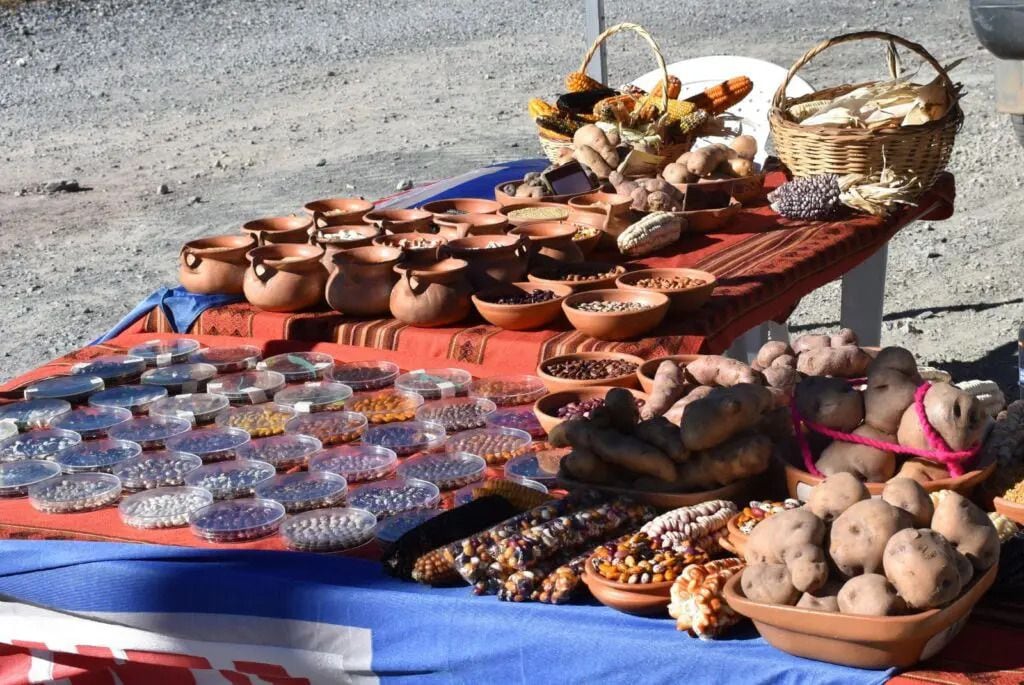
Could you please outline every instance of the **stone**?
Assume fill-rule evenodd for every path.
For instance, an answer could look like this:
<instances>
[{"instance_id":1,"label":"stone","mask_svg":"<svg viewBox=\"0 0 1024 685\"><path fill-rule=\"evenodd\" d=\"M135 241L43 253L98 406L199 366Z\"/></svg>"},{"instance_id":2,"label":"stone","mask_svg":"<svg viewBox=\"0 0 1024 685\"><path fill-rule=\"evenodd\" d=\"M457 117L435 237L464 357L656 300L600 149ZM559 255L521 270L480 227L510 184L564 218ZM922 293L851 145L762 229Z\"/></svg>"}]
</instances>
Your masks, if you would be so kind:
<instances>
[{"instance_id":1,"label":"stone","mask_svg":"<svg viewBox=\"0 0 1024 685\"><path fill-rule=\"evenodd\" d=\"M322 158L317 161L316 166L318 167L322 167L326 166L327 162L326 158Z\"/></svg>"},{"instance_id":2,"label":"stone","mask_svg":"<svg viewBox=\"0 0 1024 685\"><path fill-rule=\"evenodd\" d=\"M413 179L403 179L396 185L396 190L401 191L405 191L411 189L414 185Z\"/></svg>"},{"instance_id":3,"label":"stone","mask_svg":"<svg viewBox=\"0 0 1024 685\"><path fill-rule=\"evenodd\" d=\"M170 193L171 191L167 184L161 184L158 186L157 193L160 195L165 195Z\"/></svg>"}]
</instances>

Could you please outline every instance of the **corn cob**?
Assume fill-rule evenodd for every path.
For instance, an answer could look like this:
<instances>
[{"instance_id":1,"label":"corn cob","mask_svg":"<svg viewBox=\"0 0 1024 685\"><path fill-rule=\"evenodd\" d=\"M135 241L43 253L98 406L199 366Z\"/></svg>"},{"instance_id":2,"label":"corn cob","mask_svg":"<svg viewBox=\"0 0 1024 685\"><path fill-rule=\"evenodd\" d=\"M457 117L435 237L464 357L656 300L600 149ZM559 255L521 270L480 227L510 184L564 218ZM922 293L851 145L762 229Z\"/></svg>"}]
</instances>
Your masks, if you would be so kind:
<instances>
[{"instance_id":1,"label":"corn cob","mask_svg":"<svg viewBox=\"0 0 1024 685\"><path fill-rule=\"evenodd\" d=\"M552 116L556 115L558 111L556 107L542 99L538 98L532 98L528 104L528 110L531 117L535 119L542 116Z\"/></svg>"},{"instance_id":2,"label":"corn cob","mask_svg":"<svg viewBox=\"0 0 1024 685\"><path fill-rule=\"evenodd\" d=\"M545 577L542 582L536 599L542 603L561 604L569 602L581 587L585 563L591 552L587 551L570 559Z\"/></svg>"},{"instance_id":3,"label":"corn cob","mask_svg":"<svg viewBox=\"0 0 1024 685\"><path fill-rule=\"evenodd\" d=\"M569 73L565 78L565 87L570 92L581 92L605 88L604 84L599 82L580 71L575 71Z\"/></svg>"},{"instance_id":4,"label":"corn cob","mask_svg":"<svg viewBox=\"0 0 1024 685\"><path fill-rule=\"evenodd\" d=\"M752 91L753 83L747 76L738 76L706 89L701 93L688 98L687 101L691 102L699 109L703 109L713 114L722 113L741 101Z\"/></svg>"},{"instance_id":5,"label":"corn cob","mask_svg":"<svg viewBox=\"0 0 1024 685\"><path fill-rule=\"evenodd\" d=\"M581 124L570 119L556 116L541 116L535 118L535 123L542 129L548 132L571 138L576 131L581 127Z\"/></svg>"},{"instance_id":6,"label":"corn cob","mask_svg":"<svg viewBox=\"0 0 1024 685\"><path fill-rule=\"evenodd\" d=\"M525 511L537 507L551 499L548 495L510 480L504 479L483 480L478 486L472 486L471 494L474 500L489 495L495 495L501 497L521 511Z\"/></svg>"},{"instance_id":7,"label":"corn cob","mask_svg":"<svg viewBox=\"0 0 1024 685\"><path fill-rule=\"evenodd\" d=\"M624 255L632 257L642 256L657 251L678 240L682 229L680 218L668 212L653 212L626 228L617 238L617 245L620 252Z\"/></svg>"},{"instance_id":8,"label":"corn cob","mask_svg":"<svg viewBox=\"0 0 1024 685\"><path fill-rule=\"evenodd\" d=\"M449 556L446 552L446 546L431 551L417 558L414 563L411 575L411 579L422 584L437 586L451 584L462 580L452 564Z\"/></svg>"},{"instance_id":9,"label":"corn cob","mask_svg":"<svg viewBox=\"0 0 1024 685\"><path fill-rule=\"evenodd\" d=\"M647 120L653 120L662 114L662 103L660 97L646 96L637 104L637 117ZM687 101L673 100L669 100L668 103L667 113L670 121L680 121L688 115L696 111L696 106L692 103Z\"/></svg>"},{"instance_id":10,"label":"corn cob","mask_svg":"<svg viewBox=\"0 0 1024 685\"><path fill-rule=\"evenodd\" d=\"M651 537L656 547L663 549L673 549L680 544L689 544L691 540L698 547L709 553L715 551L708 546L717 547L717 538L712 535L726 526L728 520L737 513L736 507L732 502L724 500L713 500L696 505L675 509L654 519L643 526L640 531Z\"/></svg>"},{"instance_id":11,"label":"corn cob","mask_svg":"<svg viewBox=\"0 0 1024 685\"><path fill-rule=\"evenodd\" d=\"M688 630L693 635L702 639L716 637L742 619L728 606L721 594L727 579L742 570L744 564L739 558L728 558L715 561L687 566L671 588L669 612L672 617L677 619L677 630Z\"/></svg>"},{"instance_id":12,"label":"corn cob","mask_svg":"<svg viewBox=\"0 0 1024 685\"><path fill-rule=\"evenodd\" d=\"M677 124L673 124L673 129L678 131L678 135L685 135L697 130L706 123L709 117L708 112L702 109L698 109L680 119Z\"/></svg>"},{"instance_id":13,"label":"corn cob","mask_svg":"<svg viewBox=\"0 0 1024 685\"><path fill-rule=\"evenodd\" d=\"M671 75L668 78L668 90L667 94L670 101L679 97L682 85L680 79ZM650 97L660 99L664 90L665 83L664 79L659 81L650 93Z\"/></svg>"}]
</instances>

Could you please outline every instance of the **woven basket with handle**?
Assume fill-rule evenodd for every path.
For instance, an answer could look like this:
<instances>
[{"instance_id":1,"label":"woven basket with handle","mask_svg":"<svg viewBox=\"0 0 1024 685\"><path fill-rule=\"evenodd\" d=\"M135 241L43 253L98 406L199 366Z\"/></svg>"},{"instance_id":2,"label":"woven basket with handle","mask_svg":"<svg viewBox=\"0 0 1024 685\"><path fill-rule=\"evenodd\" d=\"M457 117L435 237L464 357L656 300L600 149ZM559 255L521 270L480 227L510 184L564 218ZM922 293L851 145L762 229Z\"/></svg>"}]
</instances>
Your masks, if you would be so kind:
<instances>
[{"instance_id":1,"label":"woven basket with handle","mask_svg":"<svg viewBox=\"0 0 1024 685\"><path fill-rule=\"evenodd\" d=\"M794 177L806 177L820 174L879 173L884 168L892 168L897 174L917 177L922 192L932 186L939 173L945 169L952 153L955 137L963 121L963 113L957 101L957 91L943 66L920 45L886 32L868 31L847 34L825 40L807 51L790 69L784 81L775 93L769 115L771 131L778 156ZM790 81L798 71L819 54L832 46L867 39L876 39L900 45L916 53L937 72L953 105L941 119L924 124L875 130L830 126L802 126L798 121L812 114L826 102L866 84L845 85L818 91L795 99L787 98L785 94Z\"/></svg>"}]
</instances>

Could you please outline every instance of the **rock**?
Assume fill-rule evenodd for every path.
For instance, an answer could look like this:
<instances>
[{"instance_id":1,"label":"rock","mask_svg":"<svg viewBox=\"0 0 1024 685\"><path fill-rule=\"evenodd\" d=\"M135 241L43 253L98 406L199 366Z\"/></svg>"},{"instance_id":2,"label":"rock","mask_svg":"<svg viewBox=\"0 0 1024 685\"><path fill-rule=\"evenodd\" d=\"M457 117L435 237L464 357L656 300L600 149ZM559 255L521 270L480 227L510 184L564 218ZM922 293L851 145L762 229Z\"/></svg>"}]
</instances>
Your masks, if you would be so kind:
<instances>
[{"instance_id":1,"label":"rock","mask_svg":"<svg viewBox=\"0 0 1024 685\"><path fill-rule=\"evenodd\" d=\"M171 191L167 184L161 184L158 186L157 193L160 195L165 195L170 193Z\"/></svg>"},{"instance_id":2,"label":"rock","mask_svg":"<svg viewBox=\"0 0 1024 685\"><path fill-rule=\"evenodd\" d=\"M316 166L318 167L322 167L326 166L327 162L326 158L322 158L317 161Z\"/></svg>"},{"instance_id":3,"label":"rock","mask_svg":"<svg viewBox=\"0 0 1024 685\"><path fill-rule=\"evenodd\" d=\"M19 67L24 67L27 65L27 61L25 57L16 58L15 65Z\"/></svg>"},{"instance_id":4,"label":"rock","mask_svg":"<svg viewBox=\"0 0 1024 685\"><path fill-rule=\"evenodd\" d=\"M193 205L200 204L202 200L200 196L191 196L188 201L188 205Z\"/></svg>"},{"instance_id":5,"label":"rock","mask_svg":"<svg viewBox=\"0 0 1024 685\"><path fill-rule=\"evenodd\" d=\"M78 180L61 179L45 182L42 187L43 192L51 194L59 192L77 192L82 189L77 181Z\"/></svg>"},{"instance_id":6,"label":"rock","mask_svg":"<svg viewBox=\"0 0 1024 685\"><path fill-rule=\"evenodd\" d=\"M927 258L929 259L933 259L937 258L941 256L941 254L937 252L932 251L927 253Z\"/></svg>"},{"instance_id":7,"label":"rock","mask_svg":"<svg viewBox=\"0 0 1024 685\"><path fill-rule=\"evenodd\" d=\"M413 179L403 179L396 185L396 190L401 191L405 191L411 189L414 185Z\"/></svg>"},{"instance_id":8,"label":"rock","mask_svg":"<svg viewBox=\"0 0 1024 685\"><path fill-rule=\"evenodd\" d=\"M921 319L929 319L935 317L935 312L931 310L926 310L918 314L916 318Z\"/></svg>"}]
</instances>

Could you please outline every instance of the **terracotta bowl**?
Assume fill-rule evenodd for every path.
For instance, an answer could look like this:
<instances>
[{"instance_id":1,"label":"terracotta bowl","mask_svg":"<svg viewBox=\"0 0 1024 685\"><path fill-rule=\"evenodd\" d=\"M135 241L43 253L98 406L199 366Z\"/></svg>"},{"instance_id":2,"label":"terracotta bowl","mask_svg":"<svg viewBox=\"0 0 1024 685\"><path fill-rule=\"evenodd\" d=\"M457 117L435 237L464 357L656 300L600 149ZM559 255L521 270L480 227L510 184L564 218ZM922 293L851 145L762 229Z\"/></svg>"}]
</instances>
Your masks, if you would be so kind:
<instances>
[{"instance_id":1,"label":"terracotta bowl","mask_svg":"<svg viewBox=\"0 0 1024 685\"><path fill-rule=\"evenodd\" d=\"M671 311L678 313L695 311L704 305L710 298L713 291L717 284L716 277L709 272L684 268L661 268L634 271L623 274L615 282L618 288L629 291L647 291L660 293L669 297ZM682 289L647 288L636 285L637 281L647 278L674 278L682 277L700 279L705 284Z\"/></svg>"},{"instance_id":2,"label":"terracotta bowl","mask_svg":"<svg viewBox=\"0 0 1024 685\"><path fill-rule=\"evenodd\" d=\"M507 330L525 330L543 327L561 314L561 301L572 293L569 288L557 286L546 286L525 282L505 284L476 293L472 297L473 304L482 317L491 324ZM544 302L530 304L510 305L496 304L490 300L511 292L523 292L528 293L546 289L555 293L555 298Z\"/></svg>"},{"instance_id":3,"label":"terracotta bowl","mask_svg":"<svg viewBox=\"0 0 1024 685\"><path fill-rule=\"evenodd\" d=\"M723 592L724 599L734 611L752 619L759 633L775 648L793 655L826 662L868 669L906 668L933 656L948 644L963 627L971 610L996 579L997 566L993 566L950 605L906 616L880 617L845 615L780 605L770 605L751 601L744 596L741 584L743 571L728 579Z\"/></svg>"},{"instance_id":4,"label":"terracotta bowl","mask_svg":"<svg viewBox=\"0 0 1024 685\"><path fill-rule=\"evenodd\" d=\"M577 481L561 471L558 475L558 481L565 490L594 490L604 493L610 497L621 496L645 503L659 509L668 510L719 499L727 500L745 506L759 490L763 490L765 473L739 480L714 490L683 493L642 490L630 487L594 484Z\"/></svg>"},{"instance_id":5,"label":"terracotta bowl","mask_svg":"<svg viewBox=\"0 0 1024 685\"><path fill-rule=\"evenodd\" d=\"M742 558L745 556L745 547L749 536L741 531L737 524L739 513L731 518L727 523L727 533L726 537L721 539L720 543L724 548Z\"/></svg>"},{"instance_id":6,"label":"terracotta bowl","mask_svg":"<svg viewBox=\"0 0 1024 685\"><path fill-rule=\"evenodd\" d=\"M438 256L441 249L447 242L444 238L436 234L428 233L411 232L386 235L379 235L373 239L372 244L381 246L394 247L402 250L408 263L423 264L430 263L438 260ZM401 247L400 243L404 240L417 240L418 238L435 242L435 246L418 248Z\"/></svg>"},{"instance_id":7,"label":"terracotta bowl","mask_svg":"<svg viewBox=\"0 0 1024 685\"><path fill-rule=\"evenodd\" d=\"M683 233L707 233L716 231L726 226L742 210L742 204L734 197L730 196L728 204L722 208L706 209L698 208L694 209L690 208L689 198L684 202L684 211L673 213L687 221ZM672 185L685 194L687 190L688 184L677 184ZM706 184L689 184L695 186L699 186L705 192L703 188Z\"/></svg>"},{"instance_id":8,"label":"terracotta bowl","mask_svg":"<svg viewBox=\"0 0 1024 685\"><path fill-rule=\"evenodd\" d=\"M309 239L308 231L313 225L313 218L308 216L293 216L267 217L246 222L242 227L242 231L256 237L260 246L271 244L297 244L306 243Z\"/></svg>"},{"instance_id":9,"label":"terracotta bowl","mask_svg":"<svg viewBox=\"0 0 1024 685\"><path fill-rule=\"evenodd\" d=\"M645 392L651 392L653 388L654 376L658 367L663 361L668 360L674 361L681 366L685 366L703 355L670 355L668 356L660 357L646 361L637 369L636 375L640 385Z\"/></svg>"},{"instance_id":10,"label":"terracotta bowl","mask_svg":"<svg viewBox=\"0 0 1024 685\"><path fill-rule=\"evenodd\" d=\"M383 232L394 234L415 232L426 233L432 232L433 222L433 215L428 211L413 209L375 209L364 215L363 221L368 224L376 226Z\"/></svg>"},{"instance_id":11,"label":"terracotta bowl","mask_svg":"<svg viewBox=\"0 0 1024 685\"><path fill-rule=\"evenodd\" d=\"M477 198L448 198L450 199L435 200L424 204L419 208L435 215L435 219L444 218L455 218L460 215L449 214L450 210L470 214L496 214L501 206L497 201Z\"/></svg>"},{"instance_id":12,"label":"terracotta bowl","mask_svg":"<svg viewBox=\"0 0 1024 685\"><path fill-rule=\"evenodd\" d=\"M674 581L643 584L628 584L608 580L593 570L590 558L584 565L583 581L595 598L604 605L625 613L641 616L652 616L665 615L671 600L670 592Z\"/></svg>"},{"instance_id":13,"label":"terracotta bowl","mask_svg":"<svg viewBox=\"0 0 1024 685\"><path fill-rule=\"evenodd\" d=\"M509 225L506 217L494 214L479 214L441 215L435 214L434 222L437 227L439 234L450 240L468 237L502 235L507 232Z\"/></svg>"},{"instance_id":14,"label":"terracotta bowl","mask_svg":"<svg viewBox=\"0 0 1024 685\"><path fill-rule=\"evenodd\" d=\"M507 193L502 190L505 186L511 185L516 189L525 181L502 182L495 186L494 193L496 201L502 206L518 204L524 202L524 198L518 197ZM585 191L580 193L544 196L543 201L554 203L566 203L571 198L586 194L594 191Z\"/></svg>"},{"instance_id":15,"label":"terracotta bowl","mask_svg":"<svg viewBox=\"0 0 1024 685\"><path fill-rule=\"evenodd\" d=\"M534 404L534 413L545 432L550 433L553 428L566 420L557 416L557 410L571 402L579 402L599 398L604 398L609 390L615 386L589 386L587 387L561 391L548 394L537 400ZM647 395L635 389L628 389L635 398L646 401Z\"/></svg>"},{"instance_id":16,"label":"terracotta bowl","mask_svg":"<svg viewBox=\"0 0 1024 685\"><path fill-rule=\"evenodd\" d=\"M574 235L573 240L585 257L589 256L598 246L602 238L602 233L599 229L594 235L586 238L578 238ZM579 226L577 226L577 230L579 230Z\"/></svg>"},{"instance_id":17,"label":"terracotta bowl","mask_svg":"<svg viewBox=\"0 0 1024 685\"><path fill-rule=\"evenodd\" d=\"M558 278L551 278L551 269L542 266L535 269L535 273L528 274L527 279L531 282L550 285L564 285L572 288L574 292L583 292L593 290L609 289L613 287L616 281L621 275L626 273L626 267L609 263L591 262L582 262L573 264L563 264L557 268L574 273L594 272L601 273L612 271L612 275L603 278L586 281L565 280Z\"/></svg>"},{"instance_id":18,"label":"terracotta bowl","mask_svg":"<svg viewBox=\"0 0 1024 685\"><path fill-rule=\"evenodd\" d=\"M520 199L515 203L503 205L498 214L504 216L508 219L510 226L516 227L539 222L563 222L568 218L569 208L564 204L556 202L546 201L525 201ZM559 209L565 212L565 216L561 218L517 218L509 215L514 211L534 207Z\"/></svg>"},{"instance_id":19,"label":"terracotta bowl","mask_svg":"<svg viewBox=\"0 0 1024 685\"><path fill-rule=\"evenodd\" d=\"M1001 497L995 497L993 500L993 505L996 512L1004 516L1014 522L1020 525L1024 525L1024 505L1013 503Z\"/></svg>"},{"instance_id":20,"label":"terracotta bowl","mask_svg":"<svg viewBox=\"0 0 1024 685\"><path fill-rule=\"evenodd\" d=\"M763 186L767 174L762 171L758 171L750 176L745 177L710 180L700 180L695 184L679 184L684 191L689 185L694 185L710 189L718 190L729 193L734 198L741 203L746 204L762 199L765 194ZM760 167L756 163L755 168Z\"/></svg>"},{"instance_id":21,"label":"terracotta bowl","mask_svg":"<svg viewBox=\"0 0 1024 685\"><path fill-rule=\"evenodd\" d=\"M562 304L563 311L570 322L577 330L593 338L618 341L636 338L658 326L667 314L669 306L668 297L659 293L641 291L631 292L617 290L596 290L574 294L565 299ZM573 305L594 301L617 302L641 302L649 306L645 309L634 311L598 313L579 310Z\"/></svg>"},{"instance_id":22,"label":"terracotta bowl","mask_svg":"<svg viewBox=\"0 0 1024 685\"><path fill-rule=\"evenodd\" d=\"M361 221L364 215L373 209L374 204L362 198L352 197L343 197L339 198L328 198L312 201L303 206L304 211L313 217L316 226L330 226L337 225L348 219L353 219Z\"/></svg>"},{"instance_id":23,"label":"terracotta bowl","mask_svg":"<svg viewBox=\"0 0 1024 685\"><path fill-rule=\"evenodd\" d=\"M562 391L594 386L637 388L639 384L635 372L618 376L588 380L575 380L557 377L544 372L544 367L555 362L570 361L574 359L595 360L614 359L641 365L644 361L639 357L623 353L613 352L588 352L584 353L575 353L553 357L545 360L538 365L536 373L544 383L549 392L556 393Z\"/></svg>"}]
</instances>

